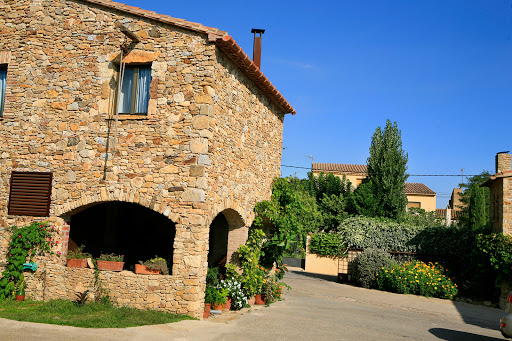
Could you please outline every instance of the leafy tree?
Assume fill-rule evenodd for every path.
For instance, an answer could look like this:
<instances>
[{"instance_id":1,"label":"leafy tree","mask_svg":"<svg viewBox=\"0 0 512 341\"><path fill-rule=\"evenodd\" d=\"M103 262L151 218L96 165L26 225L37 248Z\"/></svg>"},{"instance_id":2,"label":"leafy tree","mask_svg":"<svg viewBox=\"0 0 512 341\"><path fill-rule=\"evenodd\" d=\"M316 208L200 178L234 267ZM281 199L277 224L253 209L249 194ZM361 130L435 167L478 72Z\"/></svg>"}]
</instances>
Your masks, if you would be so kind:
<instances>
[{"instance_id":1,"label":"leafy tree","mask_svg":"<svg viewBox=\"0 0 512 341\"><path fill-rule=\"evenodd\" d=\"M401 219L405 211L407 204L407 198L404 189L408 174L406 173L407 167L408 155L402 150L401 133L396 122L392 123L388 118L385 128L378 127L374 133L369 151L370 155L367 160L368 176L374 196L377 199L378 215L395 219Z\"/></svg>"},{"instance_id":2,"label":"leafy tree","mask_svg":"<svg viewBox=\"0 0 512 341\"><path fill-rule=\"evenodd\" d=\"M283 255L286 249L290 247L291 242L298 240L303 247L305 247L305 242L308 232L316 232L323 223L322 216L320 212L315 198L308 193L304 187L304 183L299 179L295 177L288 177L274 179L271 201L258 202L255 208L256 216L254 223L255 227L264 228L266 225L270 227L268 238L263 245L262 250L264 254L261 260L262 265L268 268L272 267L275 261L279 265L282 261Z\"/></svg>"},{"instance_id":3,"label":"leafy tree","mask_svg":"<svg viewBox=\"0 0 512 341\"><path fill-rule=\"evenodd\" d=\"M458 185L462 190L460 197L462 214L459 220L459 223L464 226L469 226L474 228L478 228L486 225L490 223L489 209L490 205L490 193L489 188L479 186L492 175L487 171L482 171L481 173L467 179L467 183L462 183Z\"/></svg>"},{"instance_id":4,"label":"leafy tree","mask_svg":"<svg viewBox=\"0 0 512 341\"><path fill-rule=\"evenodd\" d=\"M375 194L374 186L372 182L367 178L355 189L352 197L349 203L349 211L351 214L364 216L369 217L374 217L382 215L379 205L379 200Z\"/></svg>"},{"instance_id":5,"label":"leafy tree","mask_svg":"<svg viewBox=\"0 0 512 341\"><path fill-rule=\"evenodd\" d=\"M352 194L351 189L351 182L347 180L345 175L341 178L330 173L326 174L322 172L317 176L315 176L309 171L308 176L307 184L305 187L311 195L315 197L320 211L323 218L323 224L321 229L325 231L332 231L336 230L339 224L348 216L347 209L350 198Z\"/></svg>"}]
</instances>

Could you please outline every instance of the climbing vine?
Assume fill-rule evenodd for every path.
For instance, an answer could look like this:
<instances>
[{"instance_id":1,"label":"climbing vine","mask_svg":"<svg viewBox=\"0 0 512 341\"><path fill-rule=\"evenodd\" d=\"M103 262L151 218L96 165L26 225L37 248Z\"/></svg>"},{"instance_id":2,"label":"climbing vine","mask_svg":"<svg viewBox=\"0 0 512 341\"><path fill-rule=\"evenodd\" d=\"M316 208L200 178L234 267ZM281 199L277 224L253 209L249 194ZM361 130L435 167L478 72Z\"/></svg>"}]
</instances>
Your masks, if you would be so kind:
<instances>
[{"instance_id":1,"label":"climbing vine","mask_svg":"<svg viewBox=\"0 0 512 341\"><path fill-rule=\"evenodd\" d=\"M23 269L23 265L27 260L31 261L37 256L42 256L48 254L53 254L52 247L57 245L58 241L54 239L57 233L57 229L52 226L48 226L48 222L35 222L22 228L12 227L12 235L8 246L6 267L2 274L0 281L0 299L9 299L14 297L15 288L24 281Z\"/></svg>"}]
</instances>

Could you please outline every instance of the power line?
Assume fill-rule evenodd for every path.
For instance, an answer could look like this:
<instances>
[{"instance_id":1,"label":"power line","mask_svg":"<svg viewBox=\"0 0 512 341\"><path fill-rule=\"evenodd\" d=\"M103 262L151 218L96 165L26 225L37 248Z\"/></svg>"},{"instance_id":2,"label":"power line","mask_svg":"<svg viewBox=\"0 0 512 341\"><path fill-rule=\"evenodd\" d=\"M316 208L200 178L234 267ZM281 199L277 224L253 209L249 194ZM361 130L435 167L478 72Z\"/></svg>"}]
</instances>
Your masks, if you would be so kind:
<instances>
[{"instance_id":1,"label":"power line","mask_svg":"<svg viewBox=\"0 0 512 341\"><path fill-rule=\"evenodd\" d=\"M434 177L458 177L462 175L460 174L409 174L409 176L413 176ZM311 168L309 167L294 166L286 165L281 165L281 167L304 169L311 170ZM349 172L347 171L342 173L351 174L362 174L359 172ZM464 175L467 177L477 176L478 174L473 175L469 174ZM389 174L387 173L374 173L377 174ZM324 172L328 172L330 171L326 171Z\"/></svg>"}]
</instances>

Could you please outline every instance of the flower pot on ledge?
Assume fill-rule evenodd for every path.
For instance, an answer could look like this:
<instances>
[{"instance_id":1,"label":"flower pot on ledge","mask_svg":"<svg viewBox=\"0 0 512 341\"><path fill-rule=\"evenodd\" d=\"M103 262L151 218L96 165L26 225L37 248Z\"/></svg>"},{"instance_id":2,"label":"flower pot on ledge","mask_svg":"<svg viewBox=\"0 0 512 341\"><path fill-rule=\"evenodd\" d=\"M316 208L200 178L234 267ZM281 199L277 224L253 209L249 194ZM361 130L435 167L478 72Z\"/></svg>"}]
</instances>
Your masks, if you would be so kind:
<instances>
[{"instance_id":1,"label":"flower pot on ledge","mask_svg":"<svg viewBox=\"0 0 512 341\"><path fill-rule=\"evenodd\" d=\"M140 264L135 264L135 273L140 274L156 275L161 274L161 270L153 269L148 269L147 266Z\"/></svg>"},{"instance_id":2,"label":"flower pot on ledge","mask_svg":"<svg viewBox=\"0 0 512 341\"><path fill-rule=\"evenodd\" d=\"M123 270L124 262L107 261L97 260L97 266L99 270L119 271L121 271Z\"/></svg>"},{"instance_id":3,"label":"flower pot on ledge","mask_svg":"<svg viewBox=\"0 0 512 341\"><path fill-rule=\"evenodd\" d=\"M87 266L87 259L67 259L67 267L80 268L86 268Z\"/></svg>"}]
</instances>

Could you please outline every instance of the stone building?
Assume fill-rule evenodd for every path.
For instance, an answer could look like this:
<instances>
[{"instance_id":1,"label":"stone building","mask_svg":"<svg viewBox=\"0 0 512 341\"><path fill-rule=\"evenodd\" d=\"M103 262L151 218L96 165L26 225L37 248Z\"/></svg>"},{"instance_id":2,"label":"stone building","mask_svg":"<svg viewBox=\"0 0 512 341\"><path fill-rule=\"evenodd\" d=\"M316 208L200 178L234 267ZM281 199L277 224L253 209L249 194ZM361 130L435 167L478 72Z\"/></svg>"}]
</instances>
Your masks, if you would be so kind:
<instances>
[{"instance_id":1,"label":"stone building","mask_svg":"<svg viewBox=\"0 0 512 341\"><path fill-rule=\"evenodd\" d=\"M64 253L80 244L96 256L103 252L125 254L125 270L137 262L157 255L166 258L172 267L170 276L136 275L130 271L100 273L114 300L122 304L158 309L200 317L202 313L207 266L230 256L245 239L254 218L253 208L258 201L270 199L272 179L280 174L283 123L285 114L296 112L230 36L224 31L106 0L3 0L0 4L0 204L0 263L4 260L9 237L8 226L22 226L32 221L48 221L59 230L60 245L54 250ZM38 299L72 298L76 291L90 288L94 279L93 270L67 268L63 257L52 256L39 260L39 269L28 278L27 296Z\"/></svg>"},{"instance_id":2,"label":"stone building","mask_svg":"<svg viewBox=\"0 0 512 341\"><path fill-rule=\"evenodd\" d=\"M495 158L495 174L485 181L482 185L490 188L490 219L494 232L512 235L512 160L511 155L507 151L502 153L498 153Z\"/></svg>"}]
</instances>

